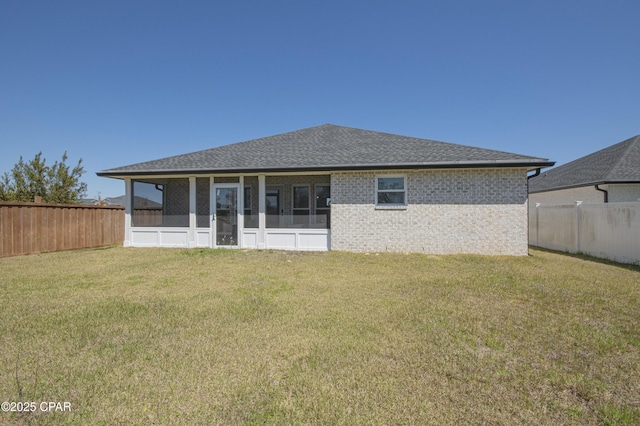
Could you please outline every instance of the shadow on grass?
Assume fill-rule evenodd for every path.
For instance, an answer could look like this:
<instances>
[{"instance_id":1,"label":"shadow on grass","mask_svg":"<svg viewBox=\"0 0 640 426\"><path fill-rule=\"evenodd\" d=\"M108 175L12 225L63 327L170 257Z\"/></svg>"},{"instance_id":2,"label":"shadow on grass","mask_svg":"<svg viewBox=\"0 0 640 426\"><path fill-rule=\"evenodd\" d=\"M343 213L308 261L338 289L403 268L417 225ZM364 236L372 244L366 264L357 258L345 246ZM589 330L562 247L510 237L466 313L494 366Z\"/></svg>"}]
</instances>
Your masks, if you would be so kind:
<instances>
[{"instance_id":1,"label":"shadow on grass","mask_svg":"<svg viewBox=\"0 0 640 426\"><path fill-rule=\"evenodd\" d=\"M530 245L529 248L533 250L550 253L562 255L579 259L618 267L620 268L637 272L640 272L640 265L617 262L612 260L597 257L582 253L572 253L561 251L544 248Z\"/></svg>"}]
</instances>

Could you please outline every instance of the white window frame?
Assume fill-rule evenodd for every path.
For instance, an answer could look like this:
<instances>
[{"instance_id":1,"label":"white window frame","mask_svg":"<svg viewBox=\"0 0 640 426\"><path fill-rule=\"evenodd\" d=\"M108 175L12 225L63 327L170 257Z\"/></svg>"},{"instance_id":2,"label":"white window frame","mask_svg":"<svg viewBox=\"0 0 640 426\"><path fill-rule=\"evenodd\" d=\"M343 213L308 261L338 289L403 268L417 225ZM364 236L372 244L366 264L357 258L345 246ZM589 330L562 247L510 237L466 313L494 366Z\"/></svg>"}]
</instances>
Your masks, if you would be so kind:
<instances>
[{"instance_id":1,"label":"white window frame","mask_svg":"<svg viewBox=\"0 0 640 426\"><path fill-rule=\"evenodd\" d=\"M407 176L402 174L392 174L388 175L375 175L375 206L383 208L388 207L394 208L401 207L406 207L408 202L407 191ZM402 178L404 183L402 190L397 189L379 190L379 179L383 179L385 178ZM404 193L404 203L379 203L379 193L384 193L387 192L400 192Z\"/></svg>"}]
</instances>

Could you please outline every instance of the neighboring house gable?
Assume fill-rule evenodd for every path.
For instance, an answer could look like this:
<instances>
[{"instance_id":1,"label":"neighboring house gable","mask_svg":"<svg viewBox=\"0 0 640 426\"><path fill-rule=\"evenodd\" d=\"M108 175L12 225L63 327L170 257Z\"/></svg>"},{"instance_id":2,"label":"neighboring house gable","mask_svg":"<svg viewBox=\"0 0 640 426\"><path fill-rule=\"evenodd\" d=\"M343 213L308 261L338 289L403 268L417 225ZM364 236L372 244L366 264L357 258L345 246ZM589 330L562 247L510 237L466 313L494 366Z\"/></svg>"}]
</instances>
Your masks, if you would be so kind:
<instances>
[{"instance_id":1,"label":"neighboring house gable","mask_svg":"<svg viewBox=\"0 0 640 426\"><path fill-rule=\"evenodd\" d=\"M530 180L529 185L530 201L548 204L565 204L580 201L587 203L604 203L606 198L608 202L638 201L640 197L640 135L631 138L558 167L553 168Z\"/></svg>"},{"instance_id":2,"label":"neighboring house gable","mask_svg":"<svg viewBox=\"0 0 640 426\"><path fill-rule=\"evenodd\" d=\"M102 171L98 175L125 179L128 198L147 193L159 197L162 208L154 218L129 207L125 245L149 246L274 248L303 250L396 251L439 253L527 254L527 172L554 164L542 158L327 124L320 126L167 158Z\"/></svg>"}]
</instances>

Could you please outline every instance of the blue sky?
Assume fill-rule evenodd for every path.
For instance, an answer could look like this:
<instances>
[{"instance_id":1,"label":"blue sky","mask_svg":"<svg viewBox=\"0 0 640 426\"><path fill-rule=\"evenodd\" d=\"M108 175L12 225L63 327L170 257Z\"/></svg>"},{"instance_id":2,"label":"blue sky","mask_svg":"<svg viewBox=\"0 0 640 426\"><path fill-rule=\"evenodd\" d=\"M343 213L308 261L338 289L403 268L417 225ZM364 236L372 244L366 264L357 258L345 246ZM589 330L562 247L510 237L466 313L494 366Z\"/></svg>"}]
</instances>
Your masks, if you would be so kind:
<instances>
[{"instance_id":1,"label":"blue sky","mask_svg":"<svg viewBox=\"0 0 640 426\"><path fill-rule=\"evenodd\" d=\"M123 182L94 175L101 170L328 123L483 147L548 158L562 164L640 133L640 1L613 0L359 1L263 1L113 1L51 1L3 0L0 6L0 174L10 170L21 155L29 160L40 150L51 165L67 150L72 165L82 157L89 197L117 196L124 192Z\"/></svg>"}]
</instances>

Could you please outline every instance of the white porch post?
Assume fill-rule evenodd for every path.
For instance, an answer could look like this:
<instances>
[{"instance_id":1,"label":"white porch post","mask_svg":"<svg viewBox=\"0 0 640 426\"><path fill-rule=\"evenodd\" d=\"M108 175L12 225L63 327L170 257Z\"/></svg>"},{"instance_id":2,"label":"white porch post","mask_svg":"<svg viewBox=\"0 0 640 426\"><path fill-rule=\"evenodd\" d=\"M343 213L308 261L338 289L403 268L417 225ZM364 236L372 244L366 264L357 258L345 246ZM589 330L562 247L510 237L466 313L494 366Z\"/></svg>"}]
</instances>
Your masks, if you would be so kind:
<instances>
[{"instance_id":1,"label":"white porch post","mask_svg":"<svg viewBox=\"0 0 640 426\"><path fill-rule=\"evenodd\" d=\"M259 199L258 208L258 228L259 226L258 235L258 249L265 249L265 236L266 218L265 214L266 210L266 179L265 175L258 175L258 201Z\"/></svg>"},{"instance_id":2,"label":"white porch post","mask_svg":"<svg viewBox=\"0 0 640 426\"><path fill-rule=\"evenodd\" d=\"M215 194L213 189L214 187L214 178L215 177L211 176L209 185L210 197L209 223L210 227L210 248L214 248L216 239L215 206Z\"/></svg>"},{"instance_id":3,"label":"white porch post","mask_svg":"<svg viewBox=\"0 0 640 426\"><path fill-rule=\"evenodd\" d=\"M197 224L196 215L196 176L189 176L189 222L188 243L188 247L192 248L196 246L196 234L195 229Z\"/></svg>"},{"instance_id":4,"label":"white porch post","mask_svg":"<svg viewBox=\"0 0 640 426\"><path fill-rule=\"evenodd\" d=\"M131 223L133 210L132 199L132 182L131 178L124 178L125 186L125 212L124 241L123 246L127 247L131 246Z\"/></svg>"}]
</instances>

